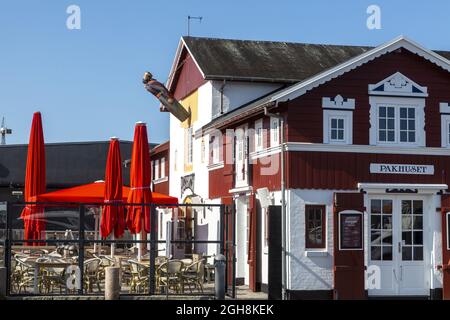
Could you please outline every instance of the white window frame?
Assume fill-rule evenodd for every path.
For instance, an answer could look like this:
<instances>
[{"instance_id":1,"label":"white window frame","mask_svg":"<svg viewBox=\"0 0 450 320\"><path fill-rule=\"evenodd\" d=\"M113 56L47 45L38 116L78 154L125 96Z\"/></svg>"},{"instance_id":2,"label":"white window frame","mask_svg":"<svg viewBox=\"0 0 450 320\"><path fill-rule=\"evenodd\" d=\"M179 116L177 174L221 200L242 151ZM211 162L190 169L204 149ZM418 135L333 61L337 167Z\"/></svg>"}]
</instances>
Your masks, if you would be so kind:
<instances>
[{"instance_id":1,"label":"white window frame","mask_svg":"<svg viewBox=\"0 0 450 320\"><path fill-rule=\"evenodd\" d=\"M350 110L337 110L323 109L323 140L325 144L353 144L353 139L352 135L353 131L353 112ZM344 119L344 138L342 141L338 140L331 140L331 119Z\"/></svg>"},{"instance_id":2,"label":"white window frame","mask_svg":"<svg viewBox=\"0 0 450 320\"><path fill-rule=\"evenodd\" d=\"M211 157L212 164L218 164L220 161L220 138L217 136L211 136L210 140L213 139L213 141L210 141Z\"/></svg>"},{"instance_id":3,"label":"white window frame","mask_svg":"<svg viewBox=\"0 0 450 320\"><path fill-rule=\"evenodd\" d=\"M445 148L449 148L450 146L450 131L449 127L450 123L450 107L448 103L440 103L441 123L441 146Z\"/></svg>"},{"instance_id":4,"label":"white window frame","mask_svg":"<svg viewBox=\"0 0 450 320\"><path fill-rule=\"evenodd\" d=\"M255 151L259 151L263 149L264 147L264 141L263 136L264 138L263 129L263 121L264 120L260 119L256 121L255 120L254 129L254 149Z\"/></svg>"},{"instance_id":5,"label":"white window frame","mask_svg":"<svg viewBox=\"0 0 450 320\"><path fill-rule=\"evenodd\" d=\"M370 110L370 145L376 145L398 147L425 147L426 143L425 124L425 115L424 111L425 105L425 99L422 98L377 96L369 96ZM380 106L391 107L395 107L395 137L394 142L379 141L378 138L379 120L378 115ZM416 133L415 142L400 142L400 107L413 107L415 110L415 131Z\"/></svg>"},{"instance_id":6,"label":"white window frame","mask_svg":"<svg viewBox=\"0 0 450 320\"><path fill-rule=\"evenodd\" d=\"M155 160L154 161L154 175L153 180L155 180L159 179L159 159Z\"/></svg>"},{"instance_id":7,"label":"white window frame","mask_svg":"<svg viewBox=\"0 0 450 320\"><path fill-rule=\"evenodd\" d=\"M165 176L165 157L162 157L160 161L160 178L165 178L166 174Z\"/></svg>"},{"instance_id":8,"label":"white window frame","mask_svg":"<svg viewBox=\"0 0 450 320\"><path fill-rule=\"evenodd\" d=\"M193 126L186 128L186 164L189 165L193 164L193 143L194 145L193 136Z\"/></svg>"},{"instance_id":9,"label":"white window frame","mask_svg":"<svg viewBox=\"0 0 450 320\"><path fill-rule=\"evenodd\" d=\"M271 147L278 146L280 143L280 119L279 119L275 117L270 117L270 135ZM274 123L277 123L277 127L275 129Z\"/></svg>"}]
</instances>

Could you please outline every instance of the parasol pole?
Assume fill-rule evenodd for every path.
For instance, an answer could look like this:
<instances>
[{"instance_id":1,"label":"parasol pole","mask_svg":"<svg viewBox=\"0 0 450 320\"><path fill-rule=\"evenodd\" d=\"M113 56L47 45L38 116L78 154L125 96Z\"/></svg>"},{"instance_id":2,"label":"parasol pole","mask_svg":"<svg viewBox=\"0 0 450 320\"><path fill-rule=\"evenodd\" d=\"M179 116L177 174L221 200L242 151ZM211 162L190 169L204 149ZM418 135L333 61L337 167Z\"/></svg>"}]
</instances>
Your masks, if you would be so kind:
<instances>
[{"instance_id":1,"label":"parasol pole","mask_svg":"<svg viewBox=\"0 0 450 320\"><path fill-rule=\"evenodd\" d=\"M94 233L94 240L98 240L98 224L99 216L98 218L99 211L98 213L98 208L93 208L94 218L95 218ZM97 253L97 244L98 243L94 242L94 253Z\"/></svg>"}]
</instances>

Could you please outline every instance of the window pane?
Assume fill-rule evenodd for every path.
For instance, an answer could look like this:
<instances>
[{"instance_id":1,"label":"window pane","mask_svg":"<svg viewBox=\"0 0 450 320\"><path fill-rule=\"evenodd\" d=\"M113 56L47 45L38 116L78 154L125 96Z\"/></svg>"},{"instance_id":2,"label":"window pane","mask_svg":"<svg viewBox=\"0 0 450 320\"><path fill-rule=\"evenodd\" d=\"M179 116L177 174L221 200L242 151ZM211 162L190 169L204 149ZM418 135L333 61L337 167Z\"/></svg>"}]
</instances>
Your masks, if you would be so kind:
<instances>
[{"instance_id":1,"label":"window pane","mask_svg":"<svg viewBox=\"0 0 450 320\"><path fill-rule=\"evenodd\" d=\"M381 215L376 215L372 214L371 217L371 228L374 229L381 229Z\"/></svg>"},{"instance_id":2,"label":"window pane","mask_svg":"<svg viewBox=\"0 0 450 320\"><path fill-rule=\"evenodd\" d=\"M400 117L402 118L406 118L407 116L407 108L400 108Z\"/></svg>"},{"instance_id":3,"label":"window pane","mask_svg":"<svg viewBox=\"0 0 450 320\"><path fill-rule=\"evenodd\" d=\"M407 142L407 132L405 131L401 131L400 134L400 141L403 142Z\"/></svg>"},{"instance_id":4,"label":"window pane","mask_svg":"<svg viewBox=\"0 0 450 320\"><path fill-rule=\"evenodd\" d=\"M388 110L388 117L390 118L394 118L394 109L393 107L389 107Z\"/></svg>"},{"instance_id":5,"label":"window pane","mask_svg":"<svg viewBox=\"0 0 450 320\"><path fill-rule=\"evenodd\" d=\"M380 131L379 134L379 141L386 141L386 131Z\"/></svg>"},{"instance_id":6,"label":"window pane","mask_svg":"<svg viewBox=\"0 0 450 320\"><path fill-rule=\"evenodd\" d=\"M419 261L423 260L423 247L414 247L413 251L414 253L413 259L417 261Z\"/></svg>"},{"instance_id":7,"label":"window pane","mask_svg":"<svg viewBox=\"0 0 450 320\"><path fill-rule=\"evenodd\" d=\"M402 232L402 239L404 242L403 244L407 245L411 245L412 243L412 233L409 231L405 232Z\"/></svg>"},{"instance_id":8,"label":"window pane","mask_svg":"<svg viewBox=\"0 0 450 320\"><path fill-rule=\"evenodd\" d=\"M415 130L415 120L408 120L408 129L411 130Z\"/></svg>"},{"instance_id":9,"label":"window pane","mask_svg":"<svg viewBox=\"0 0 450 320\"><path fill-rule=\"evenodd\" d=\"M423 223L422 216L414 216L414 223L413 225L414 229L423 229Z\"/></svg>"},{"instance_id":10,"label":"window pane","mask_svg":"<svg viewBox=\"0 0 450 320\"><path fill-rule=\"evenodd\" d=\"M382 234L382 243L385 244L392 244L392 232L390 231L383 231Z\"/></svg>"},{"instance_id":11,"label":"window pane","mask_svg":"<svg viewBox=\"0 0 450 320\"><path fill-rule=\"evenodd\" d=\"M408 117L411 118L415 118L415 109L413 108L408 108Z\"/></svg>"},{"instance_id":12,"label":"window pane","mask_svg":"<svg viewBox=\"0 0 450 320\"><path fill-rule=\"evenodd\" d=\"M412 247L403 247L402 250L402 260L408 261L412 260Z\"/></svg>"},{"instance_id":13,"label":"window pane","mask_svg":"<svg viewBox=\"0 0 450 320\"><path fill-rule=\"evenodd\" d=\"M423 232L421 231L414 231L413 234L413 244L418 245L422 245L423 243Z\"/></svg>"},{"instance_id":14,"label":"window pane","mask_svg":"<svg viewBox=\"0 0 450 320\"><path fill-rule=\"evenodd\" d=\"M335 129L336 127L337 129L337 119L332 118L331 121L331 128Z\"/></svg>"},{"instance_id":15,"label":"window pane","mask_svg":"<svg viewBox=\"0 0 450 320\"><path fill-rule=\"evenodd\" d=\"M332 140L336 140L337 138L337 130L331 130L331 138Z\"/></svg>"},{"instance_id":16,"label":"window pane","mask_svg":"<svg viewBox=\"0 0 450 320\"><path fill-rule=\"evenodd\" d=\"M392 260L392 246L383 246L382 249L383 257L381 258L385 261L389 261Z\"/></svg>"},{"instance_id":17,"label":"window pane","mask_svg":"<svg viewBox=\"0 0 450 320\"><path fill-rule=\"evenodd\" d=\"M411 214L411 201L409 200L403 200L402 203L402 214Z\"/></svg>"},{"instance_id":18,"label":"window pane","mask_svg":"<svg viewBox=\"0 0 450 320\"><path fill-rule=\"evenodd\" d=\"M307 230L306 239L307 240L306 247L310 247L315 248L320 247L324 247L324 240L322 236L322 231L324 221L323 220L323 208L311 206L306 206L305 209Z\"/></svg>"},{"instance_id":19,"label":"window pane","mask_svg":"<svg viewBox=\"0 0 450 320\"><path fill-rule=\"evenodd\" d=\"M338 127L339 129L343 129L344 127L344 120L343 119L339 119L338 122Z\"/></svg>"},{"instance_id":20,"label":"window pane","mask_svg":"<svg viewBox=\"0 0 450 320\"><path fill-rule=\"evenodd\" d=\"M392 216L383 216L383 224L382 228L385 229L392 229Z\"/></svg>"},{"instance_id":21,"label":"window pane","mask_svg":"<svg viewBox=\"0 0 450 320\"><path fill-rule=\"evenodd\" d=\"M403 120L403 118L400 122L400 130L407 130L407 120Z\"/></svg>"},{"instance_id":22,"label":"window pane","mask_svg":"<svg viewBox=\"0 0 450 320\"><path fill-rule=\"evenodd\" d=\"M411 216L402 216L402 229L405 230L411 230L412 224L412 220Z\"/></svg>"},{"instance_id":23,"label":"window pane","mask_svg":"<svg viewBox=\"0 0 450 320\"><path fill-rule=\"evenodd\" d=\"M411 132L410 130L409 135L408 142L415 142L415 132L413 131Z\"/></svg>"},{"instance_id":24,"label":"window pane","mask_svg":"<svg viewBox=\"0 0 450 320\"><path fill-rule=\"evenodd\" d=\"M384 119L379 119L379 129L386 129L386 120Z\"/></svg>"},{"instance_id":25,"label":"window pane","mask_svg":"<svg viewBox=\"0 0 450 320\"><path fill-rule=\"evenodd\" d=\"M381 231L379 230L372 230L371 233L371 243L372 245L381 244Z\"/></svg>"},{"instance_id":26,"label":"window pane","mask_svg":"<svg viewBox=\"0 0 450 320\"><path fill-rule=\"evenodd\" d=\"M381 200L371 200L371 212L374 213L381 213Z\"/></svg>"},{"instance_id":27,"label":"window pane","mask_svg":"<svg viewBox=\"0 0 450 320\"><path fill-rule=\"evenodd\" d=\"M394 119L388 119L388 129L394 129L395 125L395 123Z\"/></svg>"},{"instance_id":28,"label":"window pane","mask_svg":"<svg viewBox=\"0 0 450 320\"><path fill-rule=\"evenodd\" d=\"M423 201L419 200L415 200L417 201L413 201L413 205L414 213L415 215L419 214L423 214Z\"/></svg>"},{"instance_id":29,"label":"window pane","mask_svg":"<svg viewBox=\"0 0 450 320\"><path fill-rule=\"evenodd\" d=\"M384 107L380 107L379 110L379 116L382 117L386 117L386 108Z\"/></svg>"},{"instance_id":30,"label":"window pane","mask_svg":"<svg viewBox=\"0 0 450 320\"><path fill-rule=\"evenodd\" d=\"M338 140L344 140L344 131L343 130L339 130L338 133Z\"/></svg>"},{"instance_id":31,"label":"window pane","mask_svg":"<svg viewBox=\"0 0 450 320\"><path fill-rule=\"evenodd\" d=\"M371 249L371 260L381 260L381 247L379 246L372 246Z\"/></svg>"},{"instance_id":32,"label":"window pane","mask_svg":"<svg viewBox=\"0 0 450 320\"><path fill-rule=\"evenodd\" d=\"M394 131L388 131L388 141L393 142L395 140Z\"/></svg>"},{"instance_id":33,"label":"window pane","mask_svg":"<svg viewBox=\"0 0 450 320\"><path fill-rule=\"evenodd\" d=\"M383 205L383 213L386 214L391 214L392 212L392 200L384 200L382 201Z\"/></svg>"}]
</instances>

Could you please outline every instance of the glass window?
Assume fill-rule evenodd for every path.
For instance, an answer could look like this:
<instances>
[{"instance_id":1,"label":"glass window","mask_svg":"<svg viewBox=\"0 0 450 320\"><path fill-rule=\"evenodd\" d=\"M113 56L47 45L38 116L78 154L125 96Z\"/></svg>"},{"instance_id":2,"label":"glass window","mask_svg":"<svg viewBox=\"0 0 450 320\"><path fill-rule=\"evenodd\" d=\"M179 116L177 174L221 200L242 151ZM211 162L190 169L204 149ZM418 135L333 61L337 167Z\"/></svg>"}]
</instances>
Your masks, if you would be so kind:
<instances>
[{"instance_id":1,"label":"glass window","mask_svg":"<svg viewBox=\"0 0 450 320\"><path fill-rule=\"evenodd\" d=\"M334 118L330 118L330 140L333 141L343 141L345 140L344 135L345 130L344 125L344 119L342 118L332 117Z\"/></svg>"},{"instance_id":2,"label":"glass window","mask_svg":"<svg viewBox=\"0 0 450 320\"><path fill-rule=\"evenodd\" d=\"M161 175L160 173L160 178L164 178L165 176L165 158L163 158L165 157L161 158L160 171Z\"/></svg>"},{"instance_id":3,"label":"glass window","mask_svg":"<svg viewBox=\"0 0 450 320\"><path fill-rule=\"evenodd\" d=\"M415 109L410 107L401 107L400 110L400 142L414 142L416 141L415 136Z\"/></svg>"},{"instance_id":4,"label":"glass window","mask_svg":"<svg viewBox=\"0 0 450 320\"><path fill-rule=\"evenodd\" d=\"M271 118L271 146L274 146L279 144L279 119L275 118Z\"/></svg>"},{"instance_id":5,"label":"glass window","mask_svg":"<svg viewBox=\"0 0 450 320\"><path fill-rule=\"evenodd\" d=\"M305 238L306 248L326 248L325 241L326 235L325 230L326 218L326 207L322 205L305 205L305 227L306 225L305 233L306 231Z\"/></svg>"},{"instance_id":6,"label":"glass window","mask_svg":"<svg viewBox=\"0 0 450 320\"><path fill-rule=\"evenodd\" d=\"M395 142L395 108L391 107L379 106L379 125L378 140L382 142Z\"/></svg>"},{"instance_id":7,"label":"glass window","mask_svg":"<svg viewBox=\"0 0 450 320\"><path fill-rule=\"evenodd\" d=\"M392 247L393 249L392 240L392 200L388 199L372 199L370 205L370 218L371 228L370 232L371 240L370 244L371 246L371 260L389 261L392 260Z\"/></svg>"},{"instance_id":8,"label":"glass window","mask_svg":"<svg viewBox=\"0 0 450 320\"><path fill-rule=\"evenodd\" d=\"M186 157L187 155L187 164L192 164L193 160L193 129L192 127L188 127L186 131L186 140L187 144L186 148L187 152Z\"/></svg>"},{"instance_id":9,"label":"glass window","mask_svg":"<svg viewBox=\"0 0 450 320\"><path fill-rule=\"evenodd\" d=\"M154 180L159 179L159 160L155 160L154 163L154 178L153 178Z\"/></svg>"}]
</instances>

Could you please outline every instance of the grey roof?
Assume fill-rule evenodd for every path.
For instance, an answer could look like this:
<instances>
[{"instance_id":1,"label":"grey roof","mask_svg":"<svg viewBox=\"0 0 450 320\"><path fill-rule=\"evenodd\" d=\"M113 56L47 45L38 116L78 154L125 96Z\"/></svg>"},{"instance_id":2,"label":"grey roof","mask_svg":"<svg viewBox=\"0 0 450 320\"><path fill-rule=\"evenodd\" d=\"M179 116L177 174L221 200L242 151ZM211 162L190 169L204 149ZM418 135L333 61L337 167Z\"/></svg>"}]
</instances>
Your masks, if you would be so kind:
<instances>
[{"instance_id":1,"label":"grey roof","mask_svg":"<svg viewBox=\"0 0 450 320\"><path fill-rule=\"evenodd\" d=\"M64 188L93 182L104 179L106 160L109 147L109 141L102 141L98 142L53 143L45 145L46 155L46 180L48 188ZM0 147L0 187L4 187L13 186L22 187L24 182L27 154L27 145L4 145ZM128 141L120 141L121 154L122 160L124 160L131 157L132 142ZM129 180L129 168L123 168L123 178L124 184L128 184Z\"/></svg>"},{"instance_id":2,"label":"grey roof","mask_svg":"<svg viewBox=\"0 0 450 320\"><path fill-rule=\"evenodd\" d=\"M326 44L315 44L284 42L225 39L194 37L183 37L184 42L195 59L207 80L222 79L241 81L253 81L287 83L300 82L349 60L374 48L369 46L334 45ZM435 50L436 53L450 60L450 52Z\"/></svg>"},{"instance_id":3,"label":"grey roof","mask_svg":"<svg viewBox=\"0 0 450 320\"><path fill-rule=\"evenodd\" d=\"M333 45L262 41L221 39L196 37L183 37L186 45L198 64L207 79L221 79L289 83L302 81L325 70L335 66L372 49L372 47L360 46Z\"/></svg>"}]
</instances>

